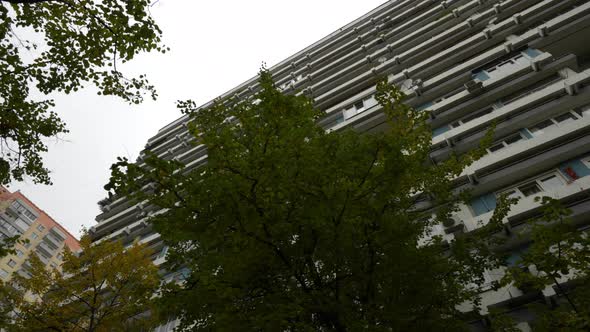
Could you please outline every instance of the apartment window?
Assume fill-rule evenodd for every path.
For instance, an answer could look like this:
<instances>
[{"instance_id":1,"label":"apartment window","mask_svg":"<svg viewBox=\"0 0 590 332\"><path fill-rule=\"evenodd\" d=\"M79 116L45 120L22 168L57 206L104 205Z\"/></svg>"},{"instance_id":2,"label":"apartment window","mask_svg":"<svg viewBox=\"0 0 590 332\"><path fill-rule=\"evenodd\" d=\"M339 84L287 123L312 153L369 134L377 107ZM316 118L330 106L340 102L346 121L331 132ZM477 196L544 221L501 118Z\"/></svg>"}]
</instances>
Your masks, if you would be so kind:
<instances>
[{"instance_id":1,"label":"apartment window","mask_svg":"<svg viewBox=\"0 0 590 332\"><path fill-rule=\"evenodd\" d=\"M542 54L542 52L538 50L530 48L526 49L523 52L525 55L532 59Z\"/></svg>"},{"instance_id":2,"label":"apartment window","mask_svg":"<svg viewBox=\"0 0 590 332\"><path fill-rule=\"evenodd\" d=\"M565 123L577 120L577 119L572 113L568 112L566 113L565 113L554 118L557 123Z\"/></svg>"},{"instance_id":3,"label":"apartment window","mask_svg":"<svg viewBox=\"0 0 590 332\"><path fill-rule=\"evenodd\" d=\"M23 257L24 255L24 253L20 250L16 249L15 252L18 258L19 257Z\"/></svg>"},{"instance_id":4,"label":"apartment window","mask_svg":"<svg viewBox=\"0 0 590 332\"><path fill-rule=\"evenodd\" d=\"M500 142L500 143L495 144L488 148L488 151L493 153L504 148L505 146L504 142Z\"/></svg>"},{"instance_id":5,"label":"apartment window","mask_svg":"<svg viewBox=\"0 0 590 332\"><path fill-rule=\"evenodd\" d=\"M42 225L38 225L37 228L37 229L39 232L43 232L45 229L46 228Z\"/></svg>"},{"instance_id":6,"label":"apartment window","mask_svg":"<svg viewBox=\"0 0 590 332\"><path fill-rule=\"evenodd\" d=\"M495 77L502 77L513 73L516 68L521 67L521 68L530 64L530 59L542 54L537 50L531 48L518 52L506 60L506 57L501 58L479 70L475 70L472 74L472 78L477 81L481 81L482 82Z\"/></svg>"},{"instance_id":7,"label":"apartment window","mask_svg":"<svg viewBox=\"0 0 590 332\"><path fill-rule=\"evenodd\" d=\"M501 192L496 195L505 194L510 198L514 198L527 197L533 196L541 192L554 190L566 184L566 182L562 175L558 172L551 172L553 173L546 174L536 179L527 182L514 188L509 189Z\"/></svg>"},{"instance_id":8,"label":"apartment window","mask_svg":"<svg viewBox=\"0 0 590 332\"><path fill-rule=\"evenodd\" d=\"M507 198L516 198L520 197L518 192L515 190L510 190L504 193L505 194Z\"/></svg>"},{"instance_id":9,"label":"apartment window","mask_svg":"<svg viewBox=\"0 0 590 332\"><path fill-rule=\"evenodd\" d=\"M578 113L570 111L566 112L552 118L542 121L533 126L528 129L532 134L539 135L543 134L546 130L553 126L557 126L558 127L577 120L581 117Z\"/></svg>"},{"instance_id":10,"label":"apartment window","mask_svg":"<svg viewBox=\"0 0 590 332\"><path fill-rule=\"evenodd\" d=\"M1 219L0 220L0 227L6 230L7 233L11 235L15 235L20 234L19 230L9 223Z\"/></svg>"},{"instance_id":11,"label":"apartment window","mask_svg":"<svg viewBox=\"0 0 590 332\"><path fill-rule=\"evenodd\" d=\"M563 186L565 183L561 177L555 174L551 175L541 179L540 181L542 185L545 190L550 190Z\"/></svg>"},{"instance_id":12,"label":"apartment window","mask_svg":"<svg viewBox=\"0 0 590 332\"><path fill-rule=\"evenodd\" d=\"M14 201L12 204L13 208L20 214L24 214L26 217L32 221L33 221L37 219L37 216L33 213L24 205L18 201Z\"/></svg>"},{"instance_id":13,"label":"apartment window","mask_svg":"<svg viewBox=\"0 0 590 332\"><path fill-rule=\"evenodd\" d=\"M474 80L482 82L487 80L491 78L490 77L484 70L477 72L471 75Z\"/></svg>"},{"instance_id":14,"label":"apartment window","mask_svg":"<svg viewBox=\"0 0 590 332\"><path fill-rule=\"evenodd\" d=\"M23 213L24 215L32 221L35 221L37 218L37 216L29 211L27 210L26 209Z\"/></svg>"},{"instance_id":15,"label":"apartment window","mask_svg":"<svg viewBox=\"0 0 590 332\"><path fill-rule=\"evenodd\" d=\"M519 60L523 59L523 55L522 54L518 54L513 57L507 60L501 62L491 67L488 67L485 71L485 72L490 73L492 73L496 71L501 71L514 66L515 65L519 63Z\"/></svg>"},{"instance_id":16,"label":"apartment window","mask_svg":"<svg viewBox=\"0 0 590 332\"><path fill-rule=\"evenodd\" d=\"M475 198L470 202L470 206L475 216L478 216L494 210L496 207L496 198L494 194L488 194L480 196Z\"/></svg>"},{"instance_id":17,"label":"apartment window","mask_svg":"<svg viewBox=\"0 0 590 332\"><path fill-rule=\"evenodd\" d=\"M57 268L57 264L53 262L50 263L51 268L56 269Z\"/></svg>"},{"instance_id":18,"label":"apartment window","mask_svg":"<svg viewBox=\"0 0 590 332\"><path fill-rule=\"evenodd\" d=\"M14 268L16 265L17 264L15 260L14 262L14 260L10 259L7 264L9 266L12 268Z\"/></svg>"},{"instance_id":19,"label":"apartment window","mask_svg":"<svg viewBox=\"0 0 590 332\"><path fill-rule=\"evenodd\" d=\"M49 241L49 236L47 236L43 238L43 243L52 250L56 251L59 247L50 240Z\"/></svg>"},{"instance_id":20,"label":"apartment window","mask_svg":"<svg viewBox=\"0 0 590 332\"><path fill-rule=\"evenodd\" d=\"M531 196L542 191L541 187L535 182L532 182L519 187L518 188L519 191L526 197Z\"/></svg>"},{"instance_id":21,"label":"apartment window","mask_svg":"<svg viewBox=\"0 0 590 332\"><path fill-rule=\"evenodd\" d=\"M29 248L31 247L31 242L29 241L27 241L23 243L23 246L28 249Z\"/></svg>"},{"instance_id":22,"label":"apartment window","mask_svg":"<svg viewBox=\"0 0 590 332\"><path fill-rule=\"evenodd\" d=\"M450 130L451 128L447 125L440 127L434 129L433 132L433 137L439 136L440 135Z\"/></svg>"},{"instance_id":23,"label":"apartment window","mask_svg":"<svg viewBox=\"0 0 590 332\"><path fill-rule=\"evenodd\" d=\"M523 140L523 138L520 133L516 135L514 135L510 137L505 140L506 144L510 145L522 140Z\"/></svg>"},{"instance_id":24,"label":"apartment window","mask_svg":"<svg viewBox=\"0 0 590 332\"><path fill-rule=\"evenodd\" d=\"M434 105L433 104L432 102L429 102L425 103L416 107L415 109L418 111L426 110L427 109Z\"/></svg>"},{"instance_id":25,"label":"apartment window","mask_svg":"<svg viewBox=\"0 0 590 332\"><path fill-rule=\"evenodd\" d=\"M377 104L377 102L374 96L368 96L354 103L343 111L344 118L347 119L354 116L355 115L363 112L369 109Z\"/></svg>"},{"instance_id":26,"label":"apartment window","mask_svg":"<svg viewBox=\"0 0 590 332\"><path fill-rule=\"evenodd\" d=\"M0 278L4 278L5 279L9 276L9 272L1 268L0 269Z\"/></svg>"},{"instance_id":27,"label":"apartment window","mask_svg":"<svg viewBox=\"0 0 590 332\"><path fill-rule=\"evenodd\" d=\"M31 237L33 240L37 239L39 237L37 233L33 232L32 231Z\"/></svg>"},{"instance_id":28,"label":"apartment window","mask_svg":"<svg viewBox=\"0 0 590 332\"><path fill-rule=\"evenodd\" d=\"M353 105L356 111L360 111L360 110L364 109L364 102L362 100L357 102Z\"/></svg>"},{"instance_id":29,"label":"apartment window","mask_svg":"<svg viewBox=\"0 0 590 332\"><path fill-rule=\"evenodd\" d=\"M492 145L488 150L491 153L495 152L504 148L508 146L516 143L520 141L525 140L525 138L519 131L519 133L512 135L501 141Z\"/></svg>"},{"instance_id":30,"label":"apartment window","mask_svg":"<svg viewBox=\"0 0 590 332\"><path fill-rule=\"evenodd\" d=\"M550 119L538 123L529 129L530 132L538 135L544 133L544 131L545 129L554 125L556 124Z\"/></svg>"}]
</instances>

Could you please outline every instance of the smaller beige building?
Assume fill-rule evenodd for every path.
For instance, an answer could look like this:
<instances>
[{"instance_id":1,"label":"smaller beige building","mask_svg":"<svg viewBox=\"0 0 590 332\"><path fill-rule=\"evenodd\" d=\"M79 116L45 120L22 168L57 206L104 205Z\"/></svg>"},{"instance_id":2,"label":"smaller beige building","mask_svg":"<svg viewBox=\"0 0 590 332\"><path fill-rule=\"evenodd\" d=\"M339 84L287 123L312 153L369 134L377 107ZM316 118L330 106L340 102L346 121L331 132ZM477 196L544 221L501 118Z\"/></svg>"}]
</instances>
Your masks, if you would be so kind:
<instances>
[{"instance_id":1,"label":"smaller beige building","mask_svg":"<svg viewBox=\"0 0 590 332\"><path fill-rule=\"evenodd\" d=\"M14 248L16 253L0 258L0 281L7 282L17 273L26 277L30 276L30 265L28 261L32 254L36 254L48 268L60 269L63 258L63 252L65 248L75 252L80 250L79 241L62 226L37 206L19 191L12 192L0 185L0 240L19 235L21 239L25 239L29 242L17 243Z\"/></svg>"}]
</instances>

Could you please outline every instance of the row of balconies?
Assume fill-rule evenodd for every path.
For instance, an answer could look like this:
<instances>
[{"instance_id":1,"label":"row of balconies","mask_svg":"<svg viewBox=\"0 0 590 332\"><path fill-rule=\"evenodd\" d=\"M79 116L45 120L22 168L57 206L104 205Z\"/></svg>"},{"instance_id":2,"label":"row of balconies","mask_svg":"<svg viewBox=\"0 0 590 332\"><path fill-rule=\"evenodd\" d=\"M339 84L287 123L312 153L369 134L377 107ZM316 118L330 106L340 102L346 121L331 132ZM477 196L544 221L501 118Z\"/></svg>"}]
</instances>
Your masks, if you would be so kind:
<instances>
[{"instance_id":1,"label":"row of balconies","mask_svg":"<svg viewBox=\"0 0 590 332\"><path fill-rule=\"evenodd\" d=\"M472 26L479 23L476 20L482 21L482 18L485 18L494 13L499 12L505 13L511 7L507 6L510 5L515 6L512 2L506 0L500 7L496 6L493 10L489 10L482 14L478 14L473 17L477 18L472 18L467 25ZM354 67L348 67L343 69L339 72L337 76L338 76L340 80L351 81L341 74L344 73L347 75L351 75L358 76L356 72L354 72ZM406 54L404 53L402 58L397 58L396 62L404 61L406 66L411 63L412 59L411 54ZM434 41L430 40L426 43L424 43L419 47L413 49L422 49ZM393 50L392 44L387 47L382 47L381 51ZM472 4L476 2L471 2L465 6L466 9L475 8ZM170 142L174 140L174 138L178 138L178 134L173 136L166 142ZM446 35L441 40L447 40L447 43L452 41ZM548 7L548 3L549 2L545 1L540 4L545 6L543 8ZM492 29L487 33L488 35L492 33L497 34L497 32ZM522 22L523 19L526 19L525 15L521 15L519 20ZM330 79L328 83L334 84L334 80ZM380 54L375 54L377 55L371 56L376 59ZM561 2L560 6L567 4L567 2ZM182 132L182 130L180 127L175 131ZM529 8L529 11L536 13L536 11ZM411 75L411 72L406 72L405 75ZM446 47L448 45L443 43L442 47ZM322 86L325 84L319 84L318 82L317 86ZM432 66L425 66L428 68L432 68ZM400 45L405 45L408 43L403 43ZM338 62L337 59L332 62ZM409 56L409 59L404 59ZM465 49L464 45L458 45L464 47ZM452 31L446 33L452 33ZM446 76L445 79L449 79ZM539 9L535 7L534 9Z\"/></svg>"},{"instance_id":2,"label":"row of balconies","mask_svg":"<svg viewBox=\"0 0 590 332\"><path fill-rule=\"evenodd\" d=\"M345 121L339 112L340 108L337 107L327 111L333 113L323 122L326 127L332 126L336 129L346 126L352 125L362 130L368 130L373 127L378 126L384 119L377 108L371 112L364 112L362 116L357 116L356 118ZM452 98L447 98L433 107L427 104L426 108L432 109L436 115L434 123L444 120L445 116L438 115L448 109L465 112L471 109L475 101L486 103L487 101L481 98L473 99L473 94L466 91ZM471 63L474 67L483 62L488 62L504 53L504 44L494 49L485 52L477 59L474 59L480 63ZM506 79L511 79L510 75L499 78L495 78L482 83L487 88L496 88L499 92L508 91L504 85ZM520 65L522 72L527 71L540 70L541 66L540 64L549 60L548 55L541 54L535 57L529 68L525 68L526 66ZM433 95L428 92L422 92L423 96L410 98L408 102L413 105L417 105L420 100L435 100L437 95ZM451 87L453 72L450 68L447 78L447 83L442 84L442 88L447 85L446 91L441 91L438 89L440 93L456 89L456 83ZM345 103L364 98L374 93L374 87L344 102ZM568 62L563 59L559 59L560 66L564 66L566 62L575 68L575 58L571 57ZM469 75L460 80L459 84L466 83L473 78ZM471 102L472 105L467 104L467 108L465 102ZM502 83L502 89L497 88ZM475 91L475 95L481 92ZM516 71L512 76L517 75ZM441 116L441 120L437 119Z\"/></svg>"},{"instance_id":3,"label":"row of balconies","mask_svg":"<svg viewBox=\"0 0 590 332\"><path fill-rule=\"evenodd\" d=\"M287 75L290 69L295 69L302 66L312 58L320 58L326 54L326 59L334 59L330 53L334 48L338 48L349 40L356 39L359 33L363 33L380 20L387 20L388 15L392 13L405 10L414 4L414 0L407 0L397 1L393 0L386 3L375 10L367 14L307 48L288 58L270 69L279 80L281 75ZM163 135L167 135L173 131L185 121L186 117L182 117L166 126L161 129L158 134L148 141L149 148L159 141ZM253 90L257 82L256 76L219 97L226 98L233 95L238 91L246 89ZM202 107L210 106L210 102Z\"/></svg>"},{"instance_id":4,"label":"row of balconies","mask_svg":"<svg viewBox=\"0 0 590 332\"><path fill-rule=\"evenodd\" d=\"M372 32L360 36L358 28L355 33L355 37L350 39L348 44L341 46L331 43L328 48L329 52L322 58L318 59L320 63L324 61L329 64L338 62L340 57L355 56L356 53L350 53L350 45L356 45L357 49L367 50L367 46L359 42L376 41L381 38L395 37L399 40L399 34L414 27L411 33L413 37L397 44L400 48L407 47L413 43L411 40L419 40L430 38L434 34L445 30L449 27L444 25L462 16L470 15L476 11L478 6L485 8L497 1L486 1L474 0L463 6L459 6L466 1L443 1L440 6L424 13L425 17L419 16L412 18L412 14L417 12L421 9L429 8L433 3L432 1L424 1L413 6L405 11L399 11L401 7L406 8L411 5L412 1L399 2L399 6L395 6L382 15L384 17L395 10L400 13L388 20L406 23L397 30L391 27L390 35L381 36ZM282 80L279 76L283 74L276 66L271 69L279 85L297 78L309 75L316 81L325 74L320 72L325 64L313 63L308 63L305 68L315 68L315 72L305 73L301 71L289 73L287 78ZM160 141L161 137L177 131L176 129L186 118L178 120L163 128L156 136L149 140L149 148ZM221 96L221 98L232 96L238 89L246 94L242 98L256 90L257 78L253 78L239 87ZM309 52L301 51L302 58L308 60L318 55ZM446 16L435 19L434 11L450 12ZM373 24L369 18L370 13L364 17L368 24ZM415 26L408 26L410 20L414 22ZM391 47L387 48L384 44L382 49L394 50ZM370 57L378 60L379 56L374 55ZM342 52L341 56L334 52ZM210 103L202 106L209 107ZM429 24L436 22L435 26ZM363 58L367 56L358 54ZM441 24L440 29L436 24Z\"/></svg>"}]
</instances>

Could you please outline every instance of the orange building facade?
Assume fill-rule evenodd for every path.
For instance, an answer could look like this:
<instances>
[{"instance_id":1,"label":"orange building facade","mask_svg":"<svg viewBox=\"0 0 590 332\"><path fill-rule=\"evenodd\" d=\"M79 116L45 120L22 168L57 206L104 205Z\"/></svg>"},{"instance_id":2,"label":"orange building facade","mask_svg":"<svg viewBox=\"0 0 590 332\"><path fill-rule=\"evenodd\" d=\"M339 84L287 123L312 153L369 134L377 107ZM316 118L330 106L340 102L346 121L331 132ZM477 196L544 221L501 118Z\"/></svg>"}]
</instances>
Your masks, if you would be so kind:
<instances>
[{"instance_id":1,"label":"orange building facade","mask_svg":"<svg viewBox=\"0 0 590 332\"><path fill-rule=\"evenodd\" d=\"M12 192L0 185L0 242L5 238L17 236L22 240L29 240L15 244L14 249L15 253L0 258L0 281L9 281L16 273L26 277L30 276L30 267L29 259L34 253L49 268L60 269L63 259L63 252L66 248L74 252L80 251L80 246L78 240L62 226L19 191Z\"/></svg>"}]
</instances>

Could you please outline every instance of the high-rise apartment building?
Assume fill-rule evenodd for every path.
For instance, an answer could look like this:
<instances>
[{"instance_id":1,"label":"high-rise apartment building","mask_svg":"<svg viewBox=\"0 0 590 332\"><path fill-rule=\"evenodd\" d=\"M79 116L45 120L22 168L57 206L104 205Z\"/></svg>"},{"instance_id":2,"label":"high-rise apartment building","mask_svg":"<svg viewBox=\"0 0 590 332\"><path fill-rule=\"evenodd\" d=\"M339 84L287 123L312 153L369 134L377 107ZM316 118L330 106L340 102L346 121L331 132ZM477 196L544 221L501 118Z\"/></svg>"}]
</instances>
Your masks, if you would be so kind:
<instances>
[{"instance_id":1,"label":"high-rise apartment building","mask_svg":"<svg viewBox=\"0 0 590 332\"><path fill-rule=\"evenodd\" d=\"M67 248L75 253L81 249L77 239L73 236L63 227L37 206L19 191L11 192L0 185L0 240L18 235L20 240L29 240L14 244L14 254L10 254L0 259L0 280L7 283L15 273L26 277L30 276L31 264L27 261L34 253L49 268L54 268L59 270L63 260L63 250Z\"/></svg>"},{"instance_id":2,"label":"high-rise apartment building","mask_svg":"<svg viewBox=\"0 0 590 332\"><path fill-rule=\"evenodd\" d=\"M313 98L317 107L327 114L319 123L330 131L349 126L361 131L377 131L383 128L384 116L374 97L376 82L384 76L408 95L407 102L419 111L429 112L433 132L431 162L436 163L448 158L451 153L463 153L476 147L491 125L495 123L495 142L488 148L488 154L467 169L455 181L456 189L471 189L474 199L455 214L454 222L439 226L435 231L450 242L459 233L472 231L489 221L499 194L504 193L521 198L505 219L505 233L514 238L509 261L514 262L527 247L527 240L517 240L515 235L529 218L539 213L540 204L533 197L544 195L559 199L573 211L572 219L582 230L590 220L590 79L590 0L397 0L389 1L271 68L274 79L285 93L301 93ZM149 206L131 204L124 196L105 203L105 212L96 217L98 223L91 230L94 239L115 238L130 241L137 237L161 253L154 260L161 262L167 251L146 220L154 213ZM520 322L524 331L533 316L525 304L537 301L546 302L559 301L560 294L552 286L538 292L509 286L494 291L490 286L502 271L490 271L487 276L488 283L481 288L483 299L480 311L484 315L494 308L500 309ZM164 158L173 158L191 167L198 165L206 158L203 146L188 144L192 138L184 127L188 118L182 117L163 128L147 142L146 149ZM259 88L255 77L220 96L246 98ZM472 322L475 330L485 330L485 319ZM175 279L179 271L166 276Z\"/></svg>"}]
</instances>

